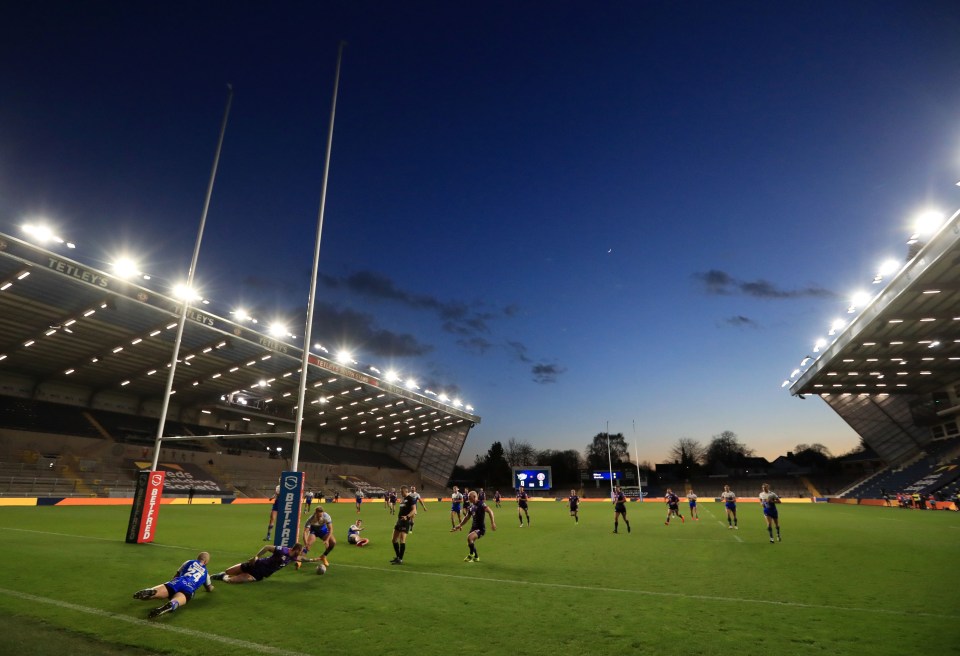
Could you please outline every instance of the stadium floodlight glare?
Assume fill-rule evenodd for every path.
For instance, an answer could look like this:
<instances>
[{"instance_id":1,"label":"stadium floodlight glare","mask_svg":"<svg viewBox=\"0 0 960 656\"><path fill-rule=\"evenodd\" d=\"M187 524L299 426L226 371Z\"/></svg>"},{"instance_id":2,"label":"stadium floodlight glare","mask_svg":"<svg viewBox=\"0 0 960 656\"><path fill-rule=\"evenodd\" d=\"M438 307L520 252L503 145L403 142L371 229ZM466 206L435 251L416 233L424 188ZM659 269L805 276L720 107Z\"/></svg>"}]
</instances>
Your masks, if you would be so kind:
<instances>
[{"instance_id":1,"label":"stadium floodlight glare","mask_svg":"<svg viewBox=\"0 0 960 656\"><path fill-rule=\"evenodd\" d=\"M337 353L336 358L337 362L344 364L351 364L354 362L351 352L344 350L342 350Z\"/></svg>"},{"instance_id":2,"label":"stadium floodlight glare","mask_svg":"<svg viewBox=\"0 0 960 656\"><path fill-rule=\"evenodd\" d=\"M200 296L196 291L184 283L177 283L173 289L173 293L176 298L190 302L198 300Z\"/></svg>"},{"instance_id":3,"label":"stadium floodlight glare","mask_svg":"<svg viewBox=\"0 0 960 656\"><path fill-rule=\"evenodd\" d=\"M885 278L900 270L900 262L890 257L879 265L878 272L873 281L874 284L879 283Z\"/></svg>"},{"instance_id":4,"label":"stadium floodlight glare","mask_svg":"<svg viewBox=\"0 0 960 656\"><path fill-rule=\"evenodd\" d=\"M914 231L916 237L922 237L929 236L935 233L943 223L946 217L943 213L937 210L926 210L917 216L914 222Z\"/></svg>"},{"instance_id":5,"label":"stadium floodlight glare","mask_svg":"<svg viewBox=\"0 0 960 656\"><path fill-rule=\"evenodd\" d=\"M419 387L415 379L410 378L405 381L405 385L408 389L413 390L419 389Z\"/></svg>"},{"instance_id":6,"label":"stadium floodlight glare","mask_svg":"<svg viewBox=\"0 0 960 656\"><path fill-rule=\"evenodd\" d=\"M252 318L245 309L239 308L231 312L236 320L241 322L250 321Z\"/></svg>"},{"instance_id":7,"label":"stadium floodlight glare","mask_svg":"<svg viewBox=\"0 0 960 656\"><path fill-rule=\"evenodd\" d=\"M827 345L827 340L823 338L816 339L813 349L814 353L820 352L821 349Z\"/></svg>"},{"instance_id":8,"label":"stadium floodlight glare","mask_svg":"<svg viewBox=\"0 0 960 656\"><path fill-rule=\"evenodd\" d=\"M281 322L277 321L270 324L268 331L269 334L274 337L282 337L287 336L288 332L287 326Z\"/></svg>"},{"instance_id":9,"label":"stadium floodlight glare","mask_svg":"<svg viewBox=\"0 0 960 656\"><path fill-rule=\"evenodd\" d=\"M847 312L852 313L858 309L863 307L871 300L871 295L864 291L857 291L852 297Z\"/></svg>"},{"instance_id":10,"label":"stadium floodlight glare","mask_svg":"<svg viewBox=\"0 0 960 656\"><path fill-rule=\"evenodd\" d=\"M397 372L393 370L389 370L385 373L384 377L387 382L394 382L398 380L399 376Z\"/></svg>"},{"instance_id":11,"label":"stadium floodlight glare","mask_svg":"<svg viewBox=\"0 0 960 656\"><path fill-rule=\"evenodd\" d=\"M121 257L112 263L112 268L116 276L123 279L141 275L137 263L129 257Z\"/></svg>"},{"instance_id":12,"label":"stadium floodlight glare","mask_svg":"<svg viewBox=\"0 0 960 656\"><path fill-rule=\"evenodd\" d=\"M837 318L833 321L828 335L835 335L837 331L841 330L846 324L845 320Z\"/></svg>"}]
</instances>

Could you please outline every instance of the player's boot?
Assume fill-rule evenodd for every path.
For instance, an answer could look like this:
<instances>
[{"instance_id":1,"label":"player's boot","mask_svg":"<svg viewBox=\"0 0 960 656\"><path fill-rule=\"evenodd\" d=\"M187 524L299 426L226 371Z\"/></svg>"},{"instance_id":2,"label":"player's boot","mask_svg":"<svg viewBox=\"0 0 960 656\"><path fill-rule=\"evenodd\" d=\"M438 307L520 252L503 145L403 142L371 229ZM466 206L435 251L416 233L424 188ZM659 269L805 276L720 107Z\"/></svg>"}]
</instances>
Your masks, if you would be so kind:
<instances>
[{"instance_id":1,"label":"player's boot","mask_svg":"<svg viewBox=\"0 0 960 656\"><path fill-rule=\"evenodd\" d=\"M474 564L475 563L479 563L480 561L479 556L477 555L475 555L473 559Z\"/></svg>"},{"instance_id":2,"label":"player's boot","mask_svg":"<svg viewBox=\"0 0 960 656\"><path fill-rule=\"evenodd\" d=\"M213 580L222 581L224 580L226 574L225 572L222 572L214 574L209 577Z\"/></svg>"},{"instance_id":3,"label":"player's boot","mask_svg":"<svg viewBox=\"0 0 960 656\"><path fill-rule=\"evenodd\" d=\"M469 554L464 558L464 562L473 562L474 558L472 554Z\"/></svg>"},{"instance_id":4,"label":"player's boot","mask_svg":"<svg viewBox=\"0 0 960 656\"><path fill-rule=\"evenodd\" d=\"M155 618L167 613L172 612L175 608L172 602L168 602L161 606L150 611L148 615L149 618Z\"/></svg>"},{"instance_id":5,"label":"player's boot","mask_svg":"<svg viewBox=\"0 0 960 656\"><path fill-rule=\"evenodd\" d=\"M329 566L329 562L325 555L320 555L320 560L324 566L330 567Z\"/></svg>"},{"instance_id":6,"label":"player's boot","mask_svg":"<svg viewBox=\"0 0 960 656\"><path fill-rule=\"evenodd\" d=\"M133 599L143 600L148 599L154 597L157 593L156 589L151 588L149 589L143 589L138 591L133 594Z\"/></svg>"},{"instance_id":7,"label":"player's boot","mask_svg":"<svg viewBox=\"0 0 960 656\"><path fill-rule=\"evenodd\" d=\"M769 540L772 545L775 541L773 537L769 537L771 538Z\"/></svg>"}]
</instances>

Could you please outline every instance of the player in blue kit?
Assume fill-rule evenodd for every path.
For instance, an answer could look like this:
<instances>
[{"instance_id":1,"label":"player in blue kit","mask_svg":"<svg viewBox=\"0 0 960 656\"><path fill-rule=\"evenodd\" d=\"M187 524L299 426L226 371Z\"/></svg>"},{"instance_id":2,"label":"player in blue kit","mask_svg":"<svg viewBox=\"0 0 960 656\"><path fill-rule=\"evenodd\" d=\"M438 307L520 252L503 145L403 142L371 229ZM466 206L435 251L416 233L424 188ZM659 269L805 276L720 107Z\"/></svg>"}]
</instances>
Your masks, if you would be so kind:
<instances>
[{"instance_id":1,"label":"player in blue kit","mask_svg":"<svg viewBox=\"0 0 960 656\"><path fill-rule=\"evenodd\" d=\"M317 559L325 566L330 566L327 557L337 544L334 535L332 519L330 515L324 511L322 506L317 506L313 514L306 522L303 534L304 553L308 552L317 539L320 539L326 547L324 553Z\"/></svg>"},{"instance_id":2,"label":"player in blue kit","mask_svg":"<svg viewBox=\"0 0 960 656\"><path fill-rule=\"evenodd\" d=\"M615 523L613 533L618 533L619 518L622 516L627 528L628 534L631 530L630 524L627 519L626 498L620 487L618 486L614 488L613 499L615 510Z\"/></svg>"},{"instance_id":3,"label":"player in blue kit","mask_svg":"<svg viewBox=\"0 0 960 656\"><path fill-rule=\"evenodd\" d=\"M133 598L141 600L156 599L168 599L167 603L151 610L148 616L154 618L167 613L175 611L192 599L195 592L202 586L210 593L214 589L206 566L210 558L209 552L200 552L195 559L184 562L177 571L173 579L165 583L149 588L141 589L133 594Z\"/></svg>"},{"instance_id":4,"label":"player in blue kit","mask_svg":"<svg viewBox=\"0 0 960 656\"><path fill-rule=\"evenodd\" d=\"M369 539L363 537L359 534L364 530L362 523L362 519L357 519L356 523L349 527L347 540L349 544L352 544L358 547L363 547L369 544Z\"/></svg>"},{"instance_id":5,"label":"player in blue kit","mask_svg":"<svg viewBox=\"0 0 960 656\"><path fill-rule=\"evenodd\" d=\"M687 497L689 505L691 517L696 521L700 520L699 519L697 504L698 497L691 488L688 492Z\"/></svg>"},{"instance_id":6,"label":"player in blue kit","mask_svg":"<svg viewBox=\"0 0 960 656\"><path fill-rule=\"evenodd\" d=\"M570 515L575 518L575 524L579 524L579 516L578 514L580 502L579 496L576 494L576 490L571 489L569 499L568 497Z\"/></svg>"},{"instance_id":7,"label":"player in blue kit","mask_svg":"<svg viewBox=\"0 0 960 656\"><path fill-rule=\"evenodd\" d=\"M520 527L524 526L523 518L526 516L527 524L529 527L530 519L528 509L528 497L524 488L518 488L517 492L518 512L518 516L520 523Z\"/></svg>"},{"instance_id":8,"label":"player in blue kit","mask_svg":"<svg viewBox=\"0 0 960 656\"><path fill-rule=\"evenodd\" d=\"M300 562L303 548L299 542L290 547L280 547L272 545L264 545L253 558L230 567L222 572L212 575L211 579L233 584L257 582L269 577L289 564Z\"/></svg>"},{"instance_id":9,"label":"player in blue kit","mask_svg":"<svg viewBox=\"0 0 960 656\"><path fill-rule=\"evenodd\" d=\"M725 506L729 529L738 529L737 520L736 497L735 493L732 492L729 485L725 485L720 497Z\"/></svg>"},{"instance_id":10,"label":"player in blue kit","mask_svg":"<svg viewBox=\"0 0 960 656\"><path fill-rule=\"evenodd\" d=\"M470 513L462 518L459 524L452 528L451 532L461 530L468 518L472 516L472 523L471 530L467 537L468 549L468 554L463 561L468 562L479 562L479 555L476 549L476 541L485 535L485 523L486 515L490 515L491 526L491 530L496 530L495 518L492 509L486 505L484 501L480 499L476 492L471 491L468 496L470 503Z\"/></svg>"},{"instance_id":11,"label":"player in blue kit","mask_svg":"<svg viewBox=\"0 0 960 656\"><path fill-rule=\"evenodd\" d=\"M776 541L782 541L780 533L779 518L777 506L781 501L778 495L770 490L769 484L764 483L759 498L762 505L770 543L774 543L773 528L775 526L777 535Z\"/></svg>"},{"instance_id":12,"label":"player in blue kit","mask_svg":"<svg viewBox=\"0 0 960 656\"><path fill-rule=\"evenodd\" d=\"M668 488L665 495L665 499L667 506L667 513L665 525L669 525L671 517L675 516L680 518L682 523L686 522L683 517L679 512L679 497L669 488Z\"/></svg>"},{"instance_id":13,"label":"player in blue kit","mask_svg":"<svg viewBox=\"0 0 960 656\"><path fill-rule=\"evenodd\" d=\"M459 490L458 486L453 486L451 498L451 513L450 515L452 528L454 526L462 519L461 512L464 496Z\"/></svg>"}]
</instances>

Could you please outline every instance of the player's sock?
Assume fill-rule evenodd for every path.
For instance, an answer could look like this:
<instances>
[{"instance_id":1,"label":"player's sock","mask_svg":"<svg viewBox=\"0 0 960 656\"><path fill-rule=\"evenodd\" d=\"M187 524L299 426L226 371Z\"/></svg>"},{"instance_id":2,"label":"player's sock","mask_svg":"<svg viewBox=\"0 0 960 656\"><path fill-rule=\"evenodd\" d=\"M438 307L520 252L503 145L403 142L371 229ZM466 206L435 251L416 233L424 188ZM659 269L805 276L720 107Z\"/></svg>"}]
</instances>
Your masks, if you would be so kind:
<instances>
[{"instance_id":1,"label":"player's sock","mask_svg":"<svg viewBox=\"0 0 960 656\"><path fill-rule=\"evenodd\" d=\"M396 557L399 558L400 556L400 550L399 543L397 542L392 542L395 551Z\"/></svg>"},{"instance_id":2,"label":"player's sock","mask_svg":"<svg viewBox=\"0 0 960 656\"><path fill-rule=\"evenodd\" d=\"M681 520L682 523L685 523L684 517L682 515L678 515Z\"/></svg>"},{"instance_id":3,"label":"player's sock","mask_svg":"<svg viewBox=\"0 0 960 656\"><path fill-rule=\"evenodd\" d=\"M631 531L631 529L629 521L625 520L625 525L626 523L628 533L632 532Z\"/></svg>"},{"instance_id":4,"label":"player's sock","mask_svg":"<svg viewBox=\"0 0 960 656\"><path fill-rule=\"evenodd\" d=\"M618 531L618 522L616 521L615 520L614 531L612 532L617 533Z\"/></svg>"}]
</instances>

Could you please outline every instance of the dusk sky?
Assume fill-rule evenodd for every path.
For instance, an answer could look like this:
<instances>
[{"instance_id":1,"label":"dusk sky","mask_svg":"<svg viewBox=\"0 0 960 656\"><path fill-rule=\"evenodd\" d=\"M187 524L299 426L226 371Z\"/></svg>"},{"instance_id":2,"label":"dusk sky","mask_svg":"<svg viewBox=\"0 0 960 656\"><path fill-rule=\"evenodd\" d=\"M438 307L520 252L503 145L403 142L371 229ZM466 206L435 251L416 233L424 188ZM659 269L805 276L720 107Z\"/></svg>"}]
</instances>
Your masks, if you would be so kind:
<instances>
[{"instance_id":1,"label":"dusk sky","mask_svg":"<svg viewBox=\"0 0 960 656\"><path fill-rule=\"evenodd\" d=\"M681 436L702 441L728 429L760 455L772 459L801 443L822 442L836 454L852 450L859 438L822 400L793 398L781 385L858 289L867 289L882 259L904 257L914 215L931 206L952 214L960 198L960 3L945 2L226 2L9 2L0 7L0 231L20 236L19 224L42 217L79 247L68 255L103 268L122 251L140 255L142 270L167 279L186 278L229 84L235 96L197 272L198 285L220 315L243 305L262 320L297 317L306 305L338 41L346 39L322 244L315 342L351 349L359 361L397 370L438 391L458 395L483 418L467 440L461 463L514 436L543 448L580 449L607 427L638 443L640 459L661 462Z\"/></svg>"}]
</instances>

